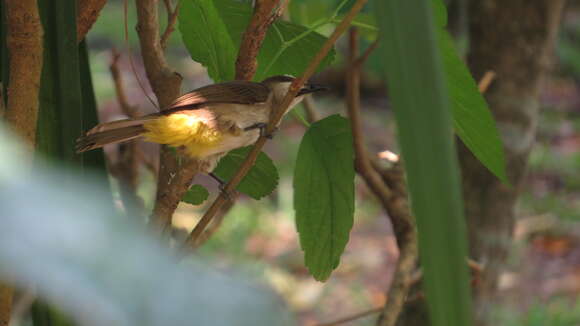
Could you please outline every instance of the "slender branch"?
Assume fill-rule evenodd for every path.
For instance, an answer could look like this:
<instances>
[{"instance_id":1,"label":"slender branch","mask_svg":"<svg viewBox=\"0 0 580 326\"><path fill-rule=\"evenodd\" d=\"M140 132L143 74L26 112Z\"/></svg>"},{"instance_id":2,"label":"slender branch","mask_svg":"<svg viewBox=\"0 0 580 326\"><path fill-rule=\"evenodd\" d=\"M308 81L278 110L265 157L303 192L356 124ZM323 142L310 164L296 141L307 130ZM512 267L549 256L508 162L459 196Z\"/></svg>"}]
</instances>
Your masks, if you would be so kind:
<instances>
[{"instance_id":1,"label":"slender branch","mask_svg":"<svg viewBox=\"0 0 580 326\"><path fill-rule=\"evenodd\" d=\"M10 76L8 86L8 99L5 118L9 125L26 140L31 149L36 145L36 131L39 101L38 97L43 58L43 31L36 0L6 0L8 30L7 37L7 46L10 57Z\"/></svg>"},{"instance_id":2,"label":"slender branch","mask_svg":"<svg viewBox=\"0 0 580 326\"><path fill-rule=\"evenodd\" d=\"M346 323L378 313L382 311L383 307L376 307L351 315L331 322L318 324L314 325L315 326L334 326Z\"/></svg>"},{"instance_id":3,"label":"slender branch","mask_svg":"<svg viewBox=\"0 0 580 326\"><path fill-rule=\"evenodd\" d=\"M8 326L10 322L13 302L13 289L5 284L0 283L0 326Z\"/></svg>"},{"instance_id":4,"label":"slender branch","mask_svg":"<svg viewBox=\"0 0 580 326\"><path fill-rule=\"evenodd\" d=\"M226 214L228 213L233 206L239 194L237 191L232 194L230 194L231 200L228 200L216 215L212 221L202 234L197 240L197 241L191 244L190 249L196 249L200 247L204 244L215 234L222 224Z\"/></svg>"},{"instance_id":5,"label":"slender branch","mask_svg":"<svg viewBox=\"0 0 580 326\"><path fill-rule=\"evenodd\" d=\"M137 30L139 36L143 60L147 75L161 108L167 107L179 96L182 77L170 68L167 63L161 46L159 33L158 10L158 0L136 0L138 21Z\"/></svg>"},{"instance_id":6,"label":"slender branch","mask_svg":"<svg viewBox=\"0 0 580 326\"><path fill-rule=\"evenodd\" d=\"M495 78L496 77L496 73L495 72L490 70L489 72L488 70L480 80L478 84L478 88L481 94L485 93Z\"/></svg>"},{"instance_id":7,"label":"slender branch","mask_svg":"<svg viewBox=\"0 0 580 326\"><path fill-rule=\"evenodd\" d=\"M137 30L140 42L142 56L147 76L161 108L168 107L180 93L182 77L170 68L167 63L160 43L158 13L158 0L136 0L137 13L138 19ZM173 153L163 146L160 156L160 164L156 199L150 223L163 233L167 231L171 223L172 216L182 196L189 189L190 181L199 171L199 164L195 162L181 169Z\"/></svg>"},{"instance_id":8,"label":"slender branch","mask_svg":"<svg viewBox=\"0 0 580 326\"><path fill-rule=\"evenodd\" d=\"M377 164L373 165L365 148L360 115L360 72L362 65L376 46L377 42L370 46L360 58L358 54L358 34L356 28L351 28L349 35L349 51L347 75L347 102L348 114L351 120L351 126L353 137L353 144L355 151L355 164L358 172L363 178L368 186L381 203L391 220L399 249L399 257L395 274L392 284L387 294L388 299L382 311L382 316L378 322L378 326L394 325L404 305L411 283L409 279L412 271L415 267L417 255L416 237L412 216L406 203L406 193L404 185L388 184L376 168Z\"/></svg>"},{"instance_id":9,"label":"slender branch","mask_svg":"<svg viewBox=\"0 0 580 326\"><path fill-rule=\"evenodd\" d=\"M128 215L138 217L142 216L144 209L144 203L137 194L139 171L139 150L137 142L130 142L125 144L121 144L117 147L118 153L118 157L117 161L109 165L111 173L118 179L120 186L120 193L124 208ZM137 107L129 104L123 85L122 76L120 72L119 65L120 54L113 48L110 69L116 92L118 102L122 112L129 118L135 118L139 116L139 111Z\"/></svg>"},{"instance_id":10,"label":"slender branch","mask_svg":"<svg viewBox=\"0 0 580 326\"><path fill-rule=\"evenodd\" d=\"M130 118L136 118L140 115L137 107L129 104L125 91L123 84L122 78L119 67L120 53L116 49L112 49L112 56L110 66L109 66L112 77L114 83L116 94L117 99L123 113Z\"/></svg>"},{"instance_id":11,"label":"slender branch","mask_svg":"<svg viewBox=\"0 0 580 326\"><path fill-rule=\"evenodd\" d=\"M77 38L78 42L82 41L92 26L96 21L102 9L106 5L107 0L78 0L77 28Z\"/></svg>"},{"instance_id":12,"label":"slender branch","mask_svg":"<svg viewBox=\"0 0 580 326\"><path fill-rule=\"evenodd\" d=\"M357 171L364 179L371 190L382 203L383 207L388 207L388 199L392 197L392 193L384 183L379 173L373 168L368 157L365 146L360 114L360 69L362 61L357 62L358 50L358 35L356 29L351 28L349 38L349 57L347 73L347 108L349 117L351 121L351 126L353 138L353 144L355 152L355 164Z\"/></svg>"},{"instance_id":13,"label":"slender branch","mask_svg":"<svg viewBox=\"0 0 580 326\"><path fill-rule=\"evenodd\" d=\"M243 35L240 48L236 62L236 80L251 80L255 73L257 68L257 56L267 31L269 27L282 12L278 10L274 10L279 0L257 0L254 9L254 13Z\"/></svg>"},{"instance_id":14,"label":"slender branch","mask_svg":"<svg viewBox=\"0 0 580 326\"><path fill-rule=\"evenodd\" d=\"M160 41L162 49L165 49L167 44L166 44L170 36L175 29L175 24L176 24L179 11L179 1L173 10L172 7L171 0L164 0L165 5L167 13L167 25L161 37L161 41Z\"/></svg>"},{"instance_id":15,"label":"slender branch","mask_svg":"<svg viewBox=\"0 0 580 326\"><path fill-rule=\"evenodd\" d=\"M307 79L311 77L320 63L331 49L338 38L347 29L351 22L366 2L366 0L357 0L353 6L345 17L312 60L307 68L301 77L295 79L291 85L287 94L282 102L272 114L266 132L257 141L237 172L226 185L223 192L217 198L187 238L184 246L189 247L195 243L209 223L227 201L226 197L223 193L229 193L234 190L253 165L260 151L267 140L266 136L272 133L281 120L285 112Z\"/></svg>"},{"instance_id":16,"label":"slender branch","mask_svg":"<svg viewBox=\"0 0 580 326\"><path fill-rule=\"evenodd\" d=\"M362 66L367 60L370 55L378 46L379 42L379 39L376 39L365 51L359 58L355 60L355 64L358 66Z\"/></svg>"}]
</instances>

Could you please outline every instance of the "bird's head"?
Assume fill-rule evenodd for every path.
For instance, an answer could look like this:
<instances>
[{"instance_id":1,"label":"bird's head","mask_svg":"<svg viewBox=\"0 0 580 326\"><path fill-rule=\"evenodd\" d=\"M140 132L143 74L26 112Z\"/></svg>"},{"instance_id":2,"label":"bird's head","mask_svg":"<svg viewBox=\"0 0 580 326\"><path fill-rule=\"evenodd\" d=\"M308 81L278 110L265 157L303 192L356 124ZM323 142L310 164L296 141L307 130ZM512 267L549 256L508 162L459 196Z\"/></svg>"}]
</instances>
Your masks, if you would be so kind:
<instances>
[{"instance_id":1,"label":"bird's head","mask_svg":"<svg viewBox=\"0 0 580 326\"><path fill-rule=\"evenodd\" d=\"M288 75L277 75L268 78L262 81L262 85L263 84L270 88L273 94L274 101L279 103L282 102L292 83L296 78L292 76ZM295 100L291 103L290 108L299 103L303 99L305 95L312 93L321 91L328 90L328 88L320 85L315 84L305 83L296 96Z\"/></svg>"}]
</instances>

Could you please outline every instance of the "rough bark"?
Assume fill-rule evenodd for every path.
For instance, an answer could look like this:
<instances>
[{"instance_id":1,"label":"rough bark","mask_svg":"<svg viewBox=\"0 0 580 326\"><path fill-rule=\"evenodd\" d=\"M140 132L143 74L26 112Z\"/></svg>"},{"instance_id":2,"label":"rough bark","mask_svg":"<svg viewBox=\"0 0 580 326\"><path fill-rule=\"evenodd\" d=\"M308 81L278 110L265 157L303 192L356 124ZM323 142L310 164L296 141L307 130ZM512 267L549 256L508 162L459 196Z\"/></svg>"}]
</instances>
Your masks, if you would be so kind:
<instances>
[{"instance_id":1,"label":"rough bark","mask_svg":"<svg viewBox=\"0 0 580 326\"><path fill-rule=\"evenodd\" d=\"M84 38L92 26L96 21L102 8L103 8L107 1L108 0L78 0L77 30L77 37L79 42Z\"/></svg>"},{"instance_id":2,"label":"rough bark","mask_svg":"<svg viewBox=\"0 0 580 326\"><path fill-rule=\"evenodd\" d=\"M138 23L137 27L143 60L148 79L155 94L161 108L168 107L180 94L182 77L170 68L163 53L159 31L158 0L136 0ZM163 145L160 157L160 161L156 200L150 223L163 233L167 231L170 225L173 213L183 194L187 190L186 186L197 172L196 165L188 166L188 169L180 169L175 155ZM173 182L178 184L181 191L177 192ZM186 176L181 175L182 171L187 171Z\"/></svg>"},{"instance_id":3,"label":"rough bark","mask_svg":"<svg viewBox=\"0 0 580 326\"><path fill-rule=\"evenodd\" d=\"M7 37L7 45L10 58L10 74L8 92L8 99L5 117L8 124L33 148L36 142L36 128L39 102L38 98L43 56L42 38L43 32L36 0L6 0L8 30Z\"/></svg>"},{"instance_id":4,"label":"rough bark","mask_svg":"<svg viewBox=\"0 0 580 326\"><path fill-rule=\"evenodd\" d=\"M534 143L539 114L538 94L543 77L549 65L564 0L483 0L469 2L469 26L470 48L468 55L468 64L477 81L489 70L496 72L496 78L487 91L486 98L497 122L505 148L508 176L511 186L503 184L475 159L466 147L460 143L459 152L462 171L466 216L468 220L471 257L485 266L474 289L476 305L476 325L485 325L496 294L498 278L511 246L511 240L514 221L514 208L526 172L528 156ZM407 306L402 325L429 325L424 303L420 301Z\"/></svg>"},{"instance_id":5,"label":"rough bark","mask_svg":"<svg viewBox=\"0 0 580 326\"><path fill-rule=\"evenodd\" d=\"M254 13L242 37L242 41L236 63L236 80L251 80L257 69L257 56L269 27L281 14L281 10L273 11L278 4L278 0L259 0L255 2Z\"/></svg>"}]
</instances>

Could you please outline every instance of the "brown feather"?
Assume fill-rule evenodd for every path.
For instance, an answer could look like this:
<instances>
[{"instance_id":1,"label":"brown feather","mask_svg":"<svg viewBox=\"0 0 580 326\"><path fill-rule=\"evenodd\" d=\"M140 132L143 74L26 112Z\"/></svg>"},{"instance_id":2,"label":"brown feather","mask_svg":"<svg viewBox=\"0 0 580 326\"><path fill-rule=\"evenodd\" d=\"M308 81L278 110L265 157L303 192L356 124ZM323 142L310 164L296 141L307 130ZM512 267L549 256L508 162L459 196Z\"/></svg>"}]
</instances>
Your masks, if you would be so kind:
<instances>
[{"instance_id":1,"label":"brown feather","mask_svg":"<svg viewBox=\"0 0 580 326\"><path fill-rule=\"evenodd\" d=\"M102 147L108 144L123 142L139 137L146 131L141 124L136 126L132 126L98 132L92 134L88 134L77 139L76 146L76 152L79 153Z\"/></svg>"},{"instance_id":2,"label":"brown feather","mask_svg":"<svg viewBox=\"0 0 580 326\"><path fill-rule=\"evenodd\" d=\"M254 82L244 81L231 81L202 87L183 95L174 101L172 105L166 110L161 113L164 114L168 111L178 109L193 109L211 103L226 103L249 104L263 103L267 101L271 90L263 84Z\"/></svg>"}]
</instances>

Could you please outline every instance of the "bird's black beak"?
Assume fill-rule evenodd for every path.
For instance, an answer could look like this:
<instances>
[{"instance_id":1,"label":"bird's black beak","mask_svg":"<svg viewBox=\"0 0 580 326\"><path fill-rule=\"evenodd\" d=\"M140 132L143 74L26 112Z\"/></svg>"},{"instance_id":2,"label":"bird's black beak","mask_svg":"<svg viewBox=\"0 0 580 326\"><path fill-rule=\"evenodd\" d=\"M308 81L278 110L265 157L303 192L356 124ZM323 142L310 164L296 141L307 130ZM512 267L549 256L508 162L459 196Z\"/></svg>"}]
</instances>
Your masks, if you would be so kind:
<instances>
[{"instance_id":1,"label":"bird's black beak","mask_svg":"<svg viewBox=\"0 0 580 326\"><path fill-rule=\"evenodd\" d=\"M326 86L314 84L305 84L302 89L301 88L297 95L298 96L300 96L312 93L322 91L326 91L330 89Z\"/></svg>"}]
</instances>

